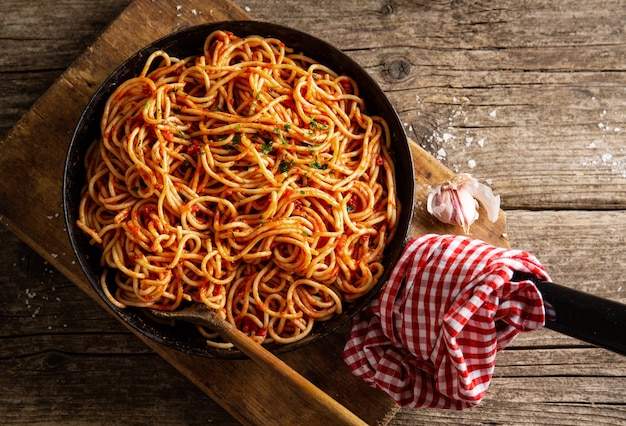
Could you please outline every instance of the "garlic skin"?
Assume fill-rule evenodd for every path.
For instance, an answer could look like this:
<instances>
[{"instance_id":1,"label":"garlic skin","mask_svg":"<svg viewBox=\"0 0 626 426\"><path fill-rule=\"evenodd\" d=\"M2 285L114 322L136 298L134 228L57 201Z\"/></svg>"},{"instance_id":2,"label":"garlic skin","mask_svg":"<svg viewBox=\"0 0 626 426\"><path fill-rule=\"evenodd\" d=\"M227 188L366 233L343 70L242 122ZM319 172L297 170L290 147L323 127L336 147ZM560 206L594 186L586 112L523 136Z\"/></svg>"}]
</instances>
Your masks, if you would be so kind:
<instances>
[{"instance_id":1,"label":"garlic skin","mask_svg":"<svg viewBox=\"0 0 626 426\"><path fill-rule=\"evenodd\" d=\"M470 227L478 218L479 201L487 212L488 219L493 222L497 221L500 207L500 196L495 196L490 187L480 183L470 175L465 173L461 173L435 187L429 194L427 202L427 211L441 222L449 224L455 224L463 227L465 233L469 235Z\"/></svg>"}]
</instances>

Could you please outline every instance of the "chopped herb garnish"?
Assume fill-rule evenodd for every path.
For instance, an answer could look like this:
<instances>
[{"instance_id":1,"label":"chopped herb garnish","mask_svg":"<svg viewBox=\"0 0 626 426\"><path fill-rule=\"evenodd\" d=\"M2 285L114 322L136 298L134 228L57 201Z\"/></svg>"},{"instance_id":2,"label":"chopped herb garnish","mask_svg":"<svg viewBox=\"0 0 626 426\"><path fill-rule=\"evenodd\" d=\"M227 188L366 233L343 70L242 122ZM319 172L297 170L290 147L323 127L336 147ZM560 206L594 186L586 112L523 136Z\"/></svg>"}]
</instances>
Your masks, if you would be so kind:
<instances>
[{"instance_id":1,"label":"chopped herb garnish","mask_svg":"<svg viewBox=\"0 0 626 426\"><path fill-rule=\"evenodd\" d=\"M241 135L239 134L235 134L233 138L232 145L236 146L237 145L238 145L241 140Z\"/></svg>"},{"instance_id":2,"label":"chopped herb garnish","mask_svg":"<svg viewBox=\"0 0 626 426\"><path fill-rule=\"evenodd\" d=\"M326 170L328 166L327 164L323 164L319 163L317 155L316 154L315 159L311 164L311 167L315 169L322 170Z\"/></svg>"},{"instance_id":3,"label":"chopped herb garnish","mask_svg":"<svg viewBox=\"0 0 626 426\"><path fill-rule=\"evenodd\" d=\"M261 151L263 154L267 154L271 151L273 146L273 142L272 140L268 140L263 143L261 147Z\"/></svg>"},{"instance_id":4,"label":"chopped herb garnish","mask_svg":"<svg viewBox=\"0 0 626 426\"><path fill-rule=\"evenodd\" d=\"M329 126L325 123L322 123L318 122L313 118L311 118L311 120L309 123L310 128L313 129L327 129L328 127Z\"/></svg>"},{"instance_id":5,"label":"chopped herb garnish","mask_svg":"<svg viewBox=\"0 0 626 426\"><path fill-rule=\"evenodd\" d=\"M280 128L275 128L274 131L274 133L278 135L279 139L284 145L288 145L288 143L284 138L282 134L282 132Z\"/></svg>"},{"instance_id":6,"label":"chopped herb garnish","mask_svg":"<svg viewBox=\"0 0 626 426\"><path fill-rule=\"evenodd\" d=\"M293 160L289 161L283 161L285 160L281 161L279 165L279 169L281 173L287 173L293 164L294 162Z\"/></svg>"}]
</instances>

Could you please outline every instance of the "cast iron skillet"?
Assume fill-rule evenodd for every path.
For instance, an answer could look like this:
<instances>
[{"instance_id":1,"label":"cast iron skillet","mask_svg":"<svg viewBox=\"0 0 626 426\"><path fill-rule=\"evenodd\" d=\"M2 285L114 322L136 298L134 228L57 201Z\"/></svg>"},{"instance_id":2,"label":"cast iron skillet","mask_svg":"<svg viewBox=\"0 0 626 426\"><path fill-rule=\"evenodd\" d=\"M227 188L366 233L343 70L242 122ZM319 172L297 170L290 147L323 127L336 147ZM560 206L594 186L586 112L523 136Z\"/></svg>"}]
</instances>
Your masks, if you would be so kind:
<instances>
[{"instance_id":1,"label":"cast iron skillet","mask_svg":"<svg viewBox=\"0 0 626 426\"><path fill-rule=\"evenodd\" d=\"M375 81L358 64L336 48L321 40L294 29L267 23L251 21L229 21L201 25L182 30L167 36L143 48L127 60L108 77L94 94L77 123L68 148L63 179L63 206L67 230L76 258L90 283L98 294L119 317L140 333L155 341L188 354L207 357L232 358L243 357L238 350L209 348L194 327L183 323L177 323L175 327L159 323L149 318L139 309L130 308L120 309L109 303L99 284L102 267L100 263L100 250L89 244L89 239L76 226L80 193L86 179L83 159L89 145L100 136L100 120L106 100L120 83L139 74L148 56L155 50L164 50L171 56L182 58L201 54L205 38L215 30L229 31L238 36L255 35L278 38L287 45L329 67L338 73L350 75L357 83L367 106L367 114L385 117L390 129L396 170L397 192L402 207L395 236L384 253L385 272L378 284L368 295L347 306L344 313L326 322L317 324L311 335L298 342L286 345L268 344L267 349L277 354L299 348L323 337L344 325L370 302L387 280L390 272L402 253L411 220L414 192L414 180L412 158L406 134L394 108Z\"/></svg>"}]
</instances>

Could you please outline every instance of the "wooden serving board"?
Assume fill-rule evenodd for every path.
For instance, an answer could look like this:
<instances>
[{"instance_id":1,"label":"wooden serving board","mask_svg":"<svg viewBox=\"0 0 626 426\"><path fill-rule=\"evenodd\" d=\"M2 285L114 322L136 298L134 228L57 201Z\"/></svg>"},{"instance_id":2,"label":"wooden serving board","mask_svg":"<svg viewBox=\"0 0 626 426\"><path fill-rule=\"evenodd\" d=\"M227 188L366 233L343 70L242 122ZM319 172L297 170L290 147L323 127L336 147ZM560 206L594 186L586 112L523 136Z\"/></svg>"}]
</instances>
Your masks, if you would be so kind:
<instances>
[{"instance_id":1,"label":"wooden serving board","mask_svg":"<svg viewBox=\"0 0 626 426\"><path fill-rule=\"evenodd\" d=\"M63 223L61 186L65 154L73 128L90 97L104 79L125 59L143 46L171 32L188 26L214 21L251 18L230 1L216 0L197 2L182 0L173 3L166 0L135 0L71 66L20 120L0 146L0 221L103 307L107 309L91 288L74 259ZM292 393L276 378L263 372L251 360L227 361L192 357L137 336L244 424L276 424L279 419L282 424L336 424L321 407L312 407L302 395ZM371 388L350 373L341 358L346 329L303 349L282 355L282 359L321 389L369 424L386 424L399 408L386 394ZM454 233L460 229L438 223L425 211L427 187L451 177L452 173L416 144L412 144L417 186L411 235L416 236L429 232ZM472 228L473 235L500 246L508 246L505 231L505 218L503 212L495 224L480 219Z\"/></svg>"}]
</instances>

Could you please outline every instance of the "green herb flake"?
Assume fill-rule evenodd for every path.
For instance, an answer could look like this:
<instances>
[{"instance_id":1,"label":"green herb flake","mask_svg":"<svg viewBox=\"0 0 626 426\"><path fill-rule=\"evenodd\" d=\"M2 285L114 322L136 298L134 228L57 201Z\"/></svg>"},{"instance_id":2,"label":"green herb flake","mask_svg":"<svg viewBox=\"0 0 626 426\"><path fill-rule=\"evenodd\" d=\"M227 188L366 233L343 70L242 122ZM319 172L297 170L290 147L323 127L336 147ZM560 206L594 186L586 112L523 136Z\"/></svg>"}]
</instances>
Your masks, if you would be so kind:
<instances>
[{"instance_id":1,"label":"green herb flake","mask_svg":"<svg viewBox=\"0 0 626 426\"><path fill-rule=\"evenodd\" d=\"M263 143L261 147L261 152L264 154L268 154L272 149L273 145L273 141L269 140Z\"/></svg>"},{"instance_id":2,"label":"green herb flake","mask_svg":"<svg viewBox=\"0 0 626 426\"><path fill-rule=\"evenodd\" d=\"M279 169L281 173L287 173L290 169L292 166L294 162L293 160L289 161L283 161L285 160L281 161L279 165Z\"/></svg>"},{"instance_id":3,"label":"green herb flake","mask_svg":"<svg viewBox=\"0 0 626 426\"><path fill-rule=\"evenodd\" d=\"M288 145L288 143L285 139L282 134L282 132L280 128L275 128L274 131L274 133L278 135L279 139L284 145Z\"/></svg>"},{"instance_id":4,"label":"green herb flake","mask_svg":"<svg viewBox=\"0 0 626 426\"><path fill-rule=\"evenodd\" d=\"M315 159L311 164L311 167L315 169L322 170L326 170L328 166L327 164L321 164L318 160L318 158L316 154Z\"/></svg>"}]
</instances>

